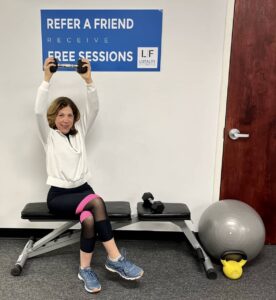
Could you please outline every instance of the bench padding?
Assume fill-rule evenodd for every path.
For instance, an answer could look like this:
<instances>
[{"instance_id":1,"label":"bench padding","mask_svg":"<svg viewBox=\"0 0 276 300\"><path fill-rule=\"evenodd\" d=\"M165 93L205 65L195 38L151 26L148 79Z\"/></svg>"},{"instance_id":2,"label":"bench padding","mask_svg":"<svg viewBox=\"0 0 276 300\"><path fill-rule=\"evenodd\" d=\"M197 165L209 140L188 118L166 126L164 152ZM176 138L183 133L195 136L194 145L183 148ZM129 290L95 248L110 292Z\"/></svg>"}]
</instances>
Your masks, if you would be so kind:
<instances>
[{"instance_id":1,"label":"bench padding","mask_svg":"<svg viewBox=\"0 0 276 300\"><path fill-rule=\"evenodd\" d=\"M150 208L145 208L144 209L142 201L137 204L137 209L138 217L140 220L159 221L180 220L190 220L191 216L190 211L186 204L180 203L163 203L165 207L162 213L158 214L159 213L153 213Z\"/></svg>"},{"instance_id":2,"label":"bench padding","mask_svg":"<svg viewBox=\"0 0 276 300\"><path fill-rule=\"evenodd\" d=\"M78 220L80 216L65 217L53 214L49 212L46 202L37 202L33 203L27 203L21 213L21 219L27 219L31 221L59 221ZM113 202L105 202L107 210L108 215L111 221L114 220L131 220L131 213L130 206L129 202L119 201L115 201Z\"/></svg>"}]
</instances>

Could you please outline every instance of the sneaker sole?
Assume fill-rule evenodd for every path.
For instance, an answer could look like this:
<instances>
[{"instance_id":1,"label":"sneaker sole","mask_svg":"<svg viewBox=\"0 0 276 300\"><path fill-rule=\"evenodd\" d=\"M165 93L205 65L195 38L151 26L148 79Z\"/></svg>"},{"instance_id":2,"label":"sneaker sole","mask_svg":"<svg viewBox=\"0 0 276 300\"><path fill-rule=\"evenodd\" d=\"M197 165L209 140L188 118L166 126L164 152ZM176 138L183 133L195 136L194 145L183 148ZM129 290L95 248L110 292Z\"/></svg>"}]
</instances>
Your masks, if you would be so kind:
<instances>
[{"instance_id":1,"label":"sneaker sole","mask_svg":"<svg viewBox=\"0 0 276 300\"><path fill-rule=\"evenodd\" d=\"M105 268L111 272L119 274L121 277L127 280L135 280L139 279L143 276L144 272L142 272L139 276L135 277L127 277L123 275L116 270L111 268L106 265L105 264Z\"/></svg>"},{"instance_id":2,"label":"sneaker sole","mask_svg":"<svg viewBox=\"0 0 276 300\"><path fill-rule=\"evenodd\" d=\"M78 279L79 279L84 282L84 286L86 291L90 293L96 293L100 291L101 291L101 286L100 288L96 288L92 290L88 289L83 278L79 275L81 274L78 274Z\"/></svg>"}]
</instances>

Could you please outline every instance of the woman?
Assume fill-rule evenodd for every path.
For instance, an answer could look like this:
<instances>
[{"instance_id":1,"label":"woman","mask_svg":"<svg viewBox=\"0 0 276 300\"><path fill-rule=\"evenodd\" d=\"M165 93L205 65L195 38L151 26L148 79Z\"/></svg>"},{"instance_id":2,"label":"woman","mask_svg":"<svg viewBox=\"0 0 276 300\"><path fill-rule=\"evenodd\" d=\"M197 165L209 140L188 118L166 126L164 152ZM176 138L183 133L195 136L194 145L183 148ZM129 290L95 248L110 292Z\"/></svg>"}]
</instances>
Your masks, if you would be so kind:
<instances>
[{"instance_id":1,"label":"woman","mask_svg":"<svg viewBox=\"0 0 276 300\"><path fill-rule=\"evenodd\" d=\"M55 214L68 217L78 215L81 223L80 256L80 264L78 278L84 282L85 289L92 294L101 290L101 286L95 273L90 266L96 240L97 236L102 243L107 252L107 258L105 266L109 271L116 272L122 277L128 280L132 280L139 279L143 274L143 270L125 258L119 251L114 240L111 226L103 199L94 192L92 188L87 182L90 176L87 161L85 145L85 138L88 131L95 119L98 111L98 99L96 90L91 77L91 68L88 59L81 59L84 63L83 67L87 67L87 72L80 75L85 82L87 91L87 97L83 114L81 114L73 101L66 97L60 97L53 101L48 109L48 101L50 81L54 73L50 71L51 66L54 66L54 59L49 57L45 60L44 67L44 80L38 89L35 106L35 111L41 140L43 144L46 154L46 164L48 177L47 184L51 186L48 193L47 202L50 211Z\"/></svg>"}]
</instances>

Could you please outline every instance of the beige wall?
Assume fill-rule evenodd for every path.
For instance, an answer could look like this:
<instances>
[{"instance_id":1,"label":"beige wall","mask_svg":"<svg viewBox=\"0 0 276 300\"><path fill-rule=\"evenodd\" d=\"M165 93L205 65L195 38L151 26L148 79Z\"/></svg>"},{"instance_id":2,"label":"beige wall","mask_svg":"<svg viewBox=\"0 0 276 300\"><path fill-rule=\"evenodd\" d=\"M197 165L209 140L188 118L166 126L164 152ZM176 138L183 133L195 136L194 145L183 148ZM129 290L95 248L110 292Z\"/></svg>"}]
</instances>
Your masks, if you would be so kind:
<instances>
[{"instance_id":1,"label":"beige wall","mask_svg":"<svg viewBox=\"0 0 276 300\"><path fill-rule=\"evenodd\" d=\"M106 201L119 200L130 201L133 213L144 192L150 191L160 200L166 202L184 202L190 207L195 227L202 212L213 200L213 192L215 181L216 152L223 67L228 60L223 59L227 5L228 0L173 0L169 1L151 0L121 1L117 0L73 1L39 1L5 0L0 3L1 70L0 75L1 126L0 219L0 228L53 227L54 223L34 224L20 219L20 211L27 202L45 201L47 192L45 166L45 157L37 135L33 109L36 90L42 79L41 54L40 9L163 9L163 27L161 72L94 72L93 77L98 89L100 100L100 112L88 141L89 164L93 175L89 183ZM63 94L82 100L83 92L79 93L71 86L80 80L77 73L58 72L54 77L52 96Z\"/></svg>"}]
</instances>

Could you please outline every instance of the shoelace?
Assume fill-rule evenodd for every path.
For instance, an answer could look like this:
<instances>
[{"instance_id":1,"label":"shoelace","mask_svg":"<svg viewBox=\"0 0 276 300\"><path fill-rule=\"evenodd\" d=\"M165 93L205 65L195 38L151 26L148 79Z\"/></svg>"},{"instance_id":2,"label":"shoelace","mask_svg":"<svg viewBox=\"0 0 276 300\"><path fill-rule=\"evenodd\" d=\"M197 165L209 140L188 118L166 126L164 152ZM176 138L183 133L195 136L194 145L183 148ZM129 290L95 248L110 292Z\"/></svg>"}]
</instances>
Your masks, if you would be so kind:
<instances>
[{"instance_id":1,"label":"shoelace","mask_svg":"<svg viewBox=\"0 0 276 300\"><path fill-rule=\"evenodd\" d=\"M99 280L98 279L98 278L96 274L97 273L94 273L92 269L89 269L85 272L84 273L88 279L90 275L93 279Z\"/></svg>"}]
</instances>

